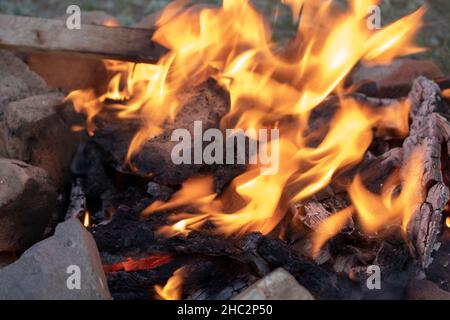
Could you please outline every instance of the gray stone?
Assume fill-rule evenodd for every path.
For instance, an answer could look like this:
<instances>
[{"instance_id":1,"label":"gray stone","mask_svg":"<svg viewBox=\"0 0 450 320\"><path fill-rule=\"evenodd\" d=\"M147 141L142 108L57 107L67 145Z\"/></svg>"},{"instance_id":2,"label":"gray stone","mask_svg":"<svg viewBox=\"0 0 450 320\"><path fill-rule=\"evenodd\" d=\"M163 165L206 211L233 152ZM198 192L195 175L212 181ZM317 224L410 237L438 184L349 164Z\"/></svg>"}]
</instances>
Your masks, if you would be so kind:
<instances>
[{"instance_id":1,"label":"gray stone","mask_svg":"<svg viewBox=\"0 0 450 320\"><path fill-rule=\"evenodd\" d=\"M63 103L64 96L59 93L47 93L40 95L34 96L10 103L2 108L0 115L0 156L6 158L17 159L46 170L57 186L61 186L68 180L70 173L70 165L74 154L79 143L79 138L71 129L71 124L61 116L65 108L72 107Z\"/></svg>"},{"instance_id":2,"label":"gray stone","mask_svg":"<svg viewBox=\"0 0 450 320\"><path fill-rule=\"evenodd\" d=\"M92 235L85 229L77 219L71 219L58 225L53 236L36 244L28 250L14 263L0 270L0 299L57 300L92 300L111 299L97 247ZM80 288L69 289L67 284L77 284L69 279L77 274L67 272L71 266L80 269Z\"/></svg>"},{"instance_id":3,"label":"gray stone","mask_svg":"<svg viewBox=\"0 0 450 320\"><path fill-rule=\"evenodd\" d=\"M427 280L413 280L410 284L407 289L406 295L406 299L411 300L450 300L450 292L441 289L439 286L432 282Z\"/></svg>"},{"instance_id":4,"label":"gray stone","mask_svg":"<svg viewBox=\"0 0 450 320\"><path fill-rule=\"evenodd\" d=\"M12 263L17 259L15 255L16 254L5 252L0 252L0 269Z\"/></svg>"},{"instance_id":5,"label":"gray stone","mask_svg":"<svg viewBox=\"0 0 450 320\"><path fill-rule=\"evenodd\" d=\"M9 102L24 98L33 95L44 93L48 90L44 80L30 70L26 64L24 63L17 57L9 51L0 50L0 112L3 106Z\"/></svg>"},{"instance_id":6,"label":"gray stone","mask_svg":"<svg viewBox=\"0 0 450 320\"><path fill-rule=\"evenodd\" d=\"M0 251L15 251L24 250L42 238L43 233L51 215L56 209L56 201L57 197L56 192L50 181L46 171L17 160L5 159L0 159Z\"/></svg>"},{"instance_id":7,"label":"gray stone","mask_svg":"<svg viewBox=\"0 0 450 320\"><path fill-rule=\"evenodd\" d=\"M249 287L233 298L233 300L314 300L314 298L308 290L299 284L296 280L290 273L280 267L265 277L259 280L251 286Z\"/></svg>"}]
</instances>

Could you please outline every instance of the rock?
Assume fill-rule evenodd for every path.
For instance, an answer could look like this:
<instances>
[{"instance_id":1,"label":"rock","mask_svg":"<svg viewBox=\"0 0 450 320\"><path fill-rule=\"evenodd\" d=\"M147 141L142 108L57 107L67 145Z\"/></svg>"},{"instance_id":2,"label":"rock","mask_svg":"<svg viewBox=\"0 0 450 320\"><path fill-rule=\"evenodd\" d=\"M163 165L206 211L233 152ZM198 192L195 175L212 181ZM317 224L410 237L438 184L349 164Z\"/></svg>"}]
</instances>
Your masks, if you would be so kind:
<instances>
[{"instance_id":1,"label":"rock","mask_svg":"<svg viewBox=\"0 0 450 320\"><path fill-rule=\"evenodd\" d=\"M233 298L233 300L314 300L314 298L309 291L299 284L296 280L290 273L280 267L265 277L261 279L245 290Z\"/></svg>"},{"instance_id":2,"label":"rock","mask_svg":"<svg viewBox=\"0 0 450 320\"><path fill-rule=\"evenodd\" d=\"M65 109L74 108L69 105L62 105L64 95L57 93L49 93L31 97L8 104L0 111L0 157L18 159L38 167L45 169L58 187L63 186L69 178L71 161L79 142L77 135L72 131L70 122L67 117L68 111L63 115Z\"/></svg>"},{"instance_id":3,"label":"rock","mask_svg":"<svg viewBox=\"0 0 450 320\"><path fill-rule=\"evenodd\" d=\"M44 79L48 86L57 89L61 89L67 92L80 89L91 88L97 88L104 91L104 87L108 83L109 75L104 63L100 60L93 58L78 57L56 54L33 53L28 55L26 61L30 68ZM81 20L83 24L110 25L118 25L117 20L113 17L102 11L94 11L86 12L82 11ZM65 15L62 19L66 19Z\"/></svg>"},{"instance_id":4,"label":"rock","mask_svg":"<svg viewBox=\"0 0 450 320\"><path fill-rule=\"evenodd\" d=\"M368 67L362 66L352 73L351 77L352 83L363 83L367 81L374 82L377 84L381 96L386 91L399 91L408 93L412 86L412 84L417 77L424 76L430 79L435 79L443 75L441 71L432 61L426 60L398 59L387 65Z\"/></svg>"},{"instance_id":5,"label":"rock","mask_svg":"<svg viewBox=\"0 0 450 320\"><path fill-rule=\"evenodd\" d=\"M58 225L55 231L55 235L35 245L28 250L14 263L0 270L0 299L55 300L92 300L111 299L96 244L92 236L81 224L77 219L71 219ZM79 272L80 286L78 290L76 281L71 282L71 276L75 277L78 268Z\"/></svg>"},{"instance_id":6,"label":"rock","mask_svg":"<svg viewBox=\"0 0 450 320\"><path fill-rule=\"evenodd\" d=\"M10 102L27 97L31 95L40 94L45 92L48 90L46 84L39 76L32 72L30 70L26 64L9 51L0 50L0 112L4 105Z\"/></svg>"},{"instance_id":7,"label":"rock","mask_svg":"<svg viewBox=\"0 0 450 320\"><path fill-rule=\"evenodd\" d=\"M5 252L0 252L0 269L16 261L16 258L14 254L13 253Z\"/></svg>"},{"instance_id":8,"label":"rock","mask_svg":"<svg viewBox=\"0 0 450 320\"><path fill-rule=\"evenodd\" d=\"M15 251L24 250L42 238L46 226L52 213L56 210L57 193L51 184L48 176L45 170L31 166L18 160L0 159L0 251Z\"/></svg>"},{"instance_id":9,"label":"rock","mask_svg":"<svg viewBox=\"0 0 450 320\"><path fill-rule=\"evenodd\" d=\"M413 280L408 287L406 295L406 299L411 300L450 300L450 292L441 289L439 286L432 282L427 280Z\"/></svg>"}]
</instances>

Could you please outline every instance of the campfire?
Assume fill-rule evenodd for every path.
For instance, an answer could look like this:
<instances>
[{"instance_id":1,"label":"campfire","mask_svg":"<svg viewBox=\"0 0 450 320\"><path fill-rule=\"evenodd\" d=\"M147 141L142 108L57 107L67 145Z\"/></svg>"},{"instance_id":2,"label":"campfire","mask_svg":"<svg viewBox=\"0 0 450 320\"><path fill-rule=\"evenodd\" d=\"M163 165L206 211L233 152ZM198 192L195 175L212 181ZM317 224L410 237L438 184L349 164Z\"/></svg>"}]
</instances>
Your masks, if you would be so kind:
<instances>
[{"instance_id":1,"label":"campfire","mask_svg":"<svg viewBox=\"0 0 450 320\"><path fill-rule=\"evenodd\" d=\"M40 231L47 229L47 240L63 236L67 228L56 224L76 224L77 219L93 237L102 262L97 271L103 281L102 288L115 299L331 299L412 298L425 278L441 291L449 290L448 263L450 218L447 204L449 200L450 80L426 68L399 85L386 85L377 79L377 73L391 73L396 64L403 71L408 63L418 66L422 61L399 58L427 50L415 44L415 36L422 26L425 6L382 28L370 28L369 8L377 4L375 0L351 1L344 7L332 1L280 1L280 6L291 12L296 34L286 41L275 41L270 21L246 0L224 0L221 6L189 5L182 1L171 2L158 16L151 37L146 40L152 49L150 62L135 51L121 60L105 59L101 62L106 74L103 80L70 92L55 110L77 142L61 152L71 173L56 186L32 194L25 204L38 203L40 193L52 199L61 194L52 218L48 212ZM27 162L47 170L49 175L28 167L26 173L32 181L52 179L60 164L44 164L46 156L61 157L35 149L36 154L20 157L20 150L6 157L25 161L10 165L22 168ZM10 246L13 230L0 236L0 251L20 253L39 240L39 236ZM131 33L109 20L93 27ZM8 219L8 206L4 206L6 214L0 214L0 231ZM11 138L1 138L0 149L8 150ZM5 130L14 130L14 119L5 118ZM21 258L4 269L12 275ZM45 123L34 133L47 131ZM19 135L13 139L32 139ZM82 237L72 236L71 243ZM46 151L52 145L39 147Z\"/></svg>"}]
</instances>

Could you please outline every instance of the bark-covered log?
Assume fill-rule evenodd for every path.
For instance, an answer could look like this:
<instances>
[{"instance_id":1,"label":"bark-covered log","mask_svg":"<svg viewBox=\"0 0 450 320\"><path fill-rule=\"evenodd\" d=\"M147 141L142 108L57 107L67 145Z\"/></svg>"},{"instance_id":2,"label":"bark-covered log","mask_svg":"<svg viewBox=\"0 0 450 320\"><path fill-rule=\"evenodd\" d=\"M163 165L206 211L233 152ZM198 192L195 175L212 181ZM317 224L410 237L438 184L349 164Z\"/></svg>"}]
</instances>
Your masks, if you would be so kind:
<instances>
[{"instance_id":1,"label":"bark-covered log","mask_svg":"<svg viewBox=\"0 0 450 320\"><path fill-rule=\"evenodd\" d=\"M281 240L268 238L258 234L250 234L243 238L229 238L221 236L209 235L207 231L198 232L194 231L187 236L177 236L170 238L164 238L157 235L155 231L166 220L163 214L154 214L144 221L140 220L135 213L126 210L117 213L109 224L96 227L93 234L105 263L109 263L107 259L120 256L127 257L138 251L141 255L170 254L188 256L203 256L219 259L224 257L251 266L256 276L261 277L266 275L275 268L282 267L295 276L297 280L317 297L336 299L343 299L351 284L348 280L341 279L330 269L318 265L307 258L297 256L291 252L288 245Z\"/></svg>"},{"instance_id":2,"label":"bark-covered log","mask_svg":"<svg viewBox=\"0 0 450 320\"><path fill-rule=\"evenodd\" d=\"M75 29L68 29L66 21L8 15L0 14L0 46L25 52L43 52L60 53L78 56L85 56L98 58L150 63L156 62L167 50L151 40L154 30L141 29L137 28L111 27L85 24Z\"/></svg>"},{"instance_id":3,"label":"bark-covered log","mask_svg":"<svg viewBox=\"0 0 450 320\"><path fill-rule=\"evenodd\" d=\"M405 140L403 146L404 155L403 162L403 167L408 167L408 163L416 152L420 152L422 157L423 172L421 184L421 192L424 196L424 202L414 213L408 226L408 235L417 258L421 261L423 267L427 267L431 261L431 255L435 247L436 238L440 230L441 213L449 198L449 191L443 180L441 158L443 145L446 133L442 128L442 122L439 126L440 114L445 114L439 86L434 82L420 76L415 82L409 97L411 104L411 111L410 115L412 120L409 136Z\"/></svg>"}]
</instances>

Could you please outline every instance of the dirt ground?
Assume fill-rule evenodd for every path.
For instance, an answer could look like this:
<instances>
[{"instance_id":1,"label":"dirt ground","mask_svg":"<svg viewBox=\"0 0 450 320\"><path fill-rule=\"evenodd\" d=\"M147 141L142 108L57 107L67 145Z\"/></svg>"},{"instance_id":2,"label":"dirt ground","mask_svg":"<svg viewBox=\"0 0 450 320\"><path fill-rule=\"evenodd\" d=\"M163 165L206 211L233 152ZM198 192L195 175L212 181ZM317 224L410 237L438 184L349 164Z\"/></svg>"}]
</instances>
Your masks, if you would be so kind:
<instances>
[{"instance_id":1,"label":"dirt ground","mask_svg":"<svg viewBox=\"0 0 450 320\"><path fill-rule=\"evenodd\" d=\"M63 16L68 5L77 4L84 10L103 10L117 17L123 25L131 25L140 20L145 16L162 9L171 0L44 0L0 0L0 12L4 13L20 15L46 17L54 17ZM418 37L418 43L430 50L422 55L433 59L442 69L445 73L450 74L450 0L384 0L382 6L383 23L385 24L410 12L424 4L428 5L428 11L426 17L426 25ZM289 33L292 25L288 14L284 14L275 23L276 36L281 37ZM273 0L253 0L252 2L261 10L269 15L277 9L279 1ZM191 0L195 3L202 2L219 4L221 0Z\"/></svg>"}]
</instances>

